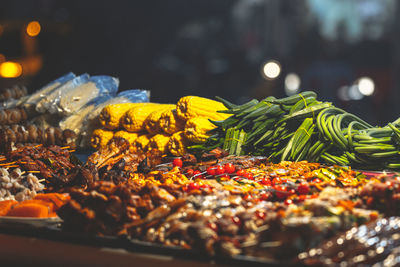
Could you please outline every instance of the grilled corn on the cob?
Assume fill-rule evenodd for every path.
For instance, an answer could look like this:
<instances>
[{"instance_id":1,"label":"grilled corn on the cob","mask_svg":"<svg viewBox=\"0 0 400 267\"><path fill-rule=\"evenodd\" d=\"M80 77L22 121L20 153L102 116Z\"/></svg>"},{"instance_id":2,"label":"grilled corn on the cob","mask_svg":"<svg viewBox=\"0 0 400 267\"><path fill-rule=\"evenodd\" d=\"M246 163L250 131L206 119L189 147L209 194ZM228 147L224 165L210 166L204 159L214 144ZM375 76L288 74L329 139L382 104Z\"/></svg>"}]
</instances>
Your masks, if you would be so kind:
<instances>
[{"instance_id":1,"label":"grilled corn on the cob","mask_svg":"<svg viewBox=\"0 0 400 267\"><path fill-rule=\"evenodd\" d=\"M149 141L152 136L153 135L147 134L142 134L144 135L139 135L136 140L135 139L134 146L140 151L146 151Z\"/></svg>"},{"instance_id":2,"label":"grilled corn on the cob","mask_svg":"<svg viewBox=\"0 0 400 267\"><path fill-rule=\"evenodd\" d=\"M183 131L179 131L172 135L169 141L168 145L168 149L171 154L175 156L181 156L185 154L186 154L187 151L186 148L189 143L189 142L186 138Z\"/></svg>"},{"instance_id":3,"label":"grilled corn on the cob","mask_svg":"<svg viewBox=\"0 0 400 267\"><path fill-rule=\"evenodd\" d=\"M115 132L113 137L121 137L129 141L130 144L133 144L138 137L140 135L137 133L130 133L126 131L121 130L116 132Z\"/></svg>"},{"instance_id":4,"label":"grilled corn on the cob","mask_svg":"<svg viewBox=\"0 0 400 267\"><path fill-rule=\"evenodd\" d=\"M196 143L202 143L206 141L209 136L207 132L217 127L206 118L204 117L195 117L190 119L186 122L186 123L184 131L185 137L190 141Z\"/></svg>"},{"instance_id":5,"label":"grilled corn on the cob","mask_svg":"<svg viewBox=\"0 0 400 267\"><path fill-rule=\"evenodd\" d=\"M171 135L175 133L184 129L185 124L185 120L183 120L177 116L177 113L175 109L171 110L168 110L163 112L159 120L159 125L162 130L166 133Z\"/></svg>"},{"instance_id":6,"label":"grilled corn on the cob","mask_svg":"<svg viewBox=\"0 0 400 267\"><path fill-rule=\"evenodd\" d=\"M147 146L147 150L156 149L164 153L167 151L167 146L170 139L170 136L165 134L156 134L151 138Z\"/></svg>"},{"instance_id":7,"label":"grilled corn on the cob","mask_svg":"<svg viewBox=\"0 0 400 267\"><path fill-rule=\"evenodd\" d=\"M121 121L122 121L122 126L129 132L138 132L143 130L144 129L144 125L143 124L145 120L152 112L157 110L161 108L163 105L154 103L142 103L142 105L134 107L126 112L124 116Z\"/></svg>"},{"instance_id":8,"label":"grilled corn on the cob","mask_svg":"<svg viewBox=\"0 0 400 267\"><path fill-rule=\"evenodd\" d=\"M177 104L177 115L182 119L187 120L193 117L202 116L208 118L212 120L224 120L232 115L229 114L219 113L216 111L224 110L228 109L220 102L216 101L206 98L195 96L186 96L181 98L180 98Z\"/></svg>"},{"instance_id":9,"label":"grilled corn on the cob","mask_svg":"<svg viewBox=\"0 0 400 267\"><path fill-rule=\"evenodd\" d=\"M144 124L145 129L148 133L153 134L157 134L162 133L162 129L160 128L159 121L163 112L169 110L175 109L177 105L173 104L164 104L163 107L158 110L154 111L145 119Z\"/></svg>"},{"instance_id":10,"label":"grilled corn on the cob","mask_svg":"<svg viewBox=\"0 0 400 267\"><path fill-rule=\"evenodd\" d=\"M105 147L112 138L114 134L114 132L112 131L101 129L97 129L93 131L91 138L91 144L93 148L97 149Z\"/></svg>"},{"instance_id":11,"label":"grilled corn on the cob","mask_svg":"<svg viewBox=\"0 0 400 267\"><path fill-rule=\"evenodd\" d=\"M121 124L120 123L121 119L125 114L128 110L134 107L142 105L144 103L122 103L120 104L112 104L105 107L104 107L100 113L99 118L100 122L102 126L110 130L113 130L119 128Z\"/></svg>"}]
</instances>

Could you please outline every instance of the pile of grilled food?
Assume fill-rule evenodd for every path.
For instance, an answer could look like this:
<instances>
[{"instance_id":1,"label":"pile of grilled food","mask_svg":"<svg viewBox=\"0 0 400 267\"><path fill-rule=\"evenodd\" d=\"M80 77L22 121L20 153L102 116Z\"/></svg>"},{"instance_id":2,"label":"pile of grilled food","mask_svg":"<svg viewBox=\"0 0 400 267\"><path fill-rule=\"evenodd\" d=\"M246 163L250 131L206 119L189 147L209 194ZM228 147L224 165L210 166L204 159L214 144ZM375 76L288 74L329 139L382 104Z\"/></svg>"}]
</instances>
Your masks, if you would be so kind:
<instances>
[{"instance_id":1,"label":"pile of grilled food","mask_svg":"<svg viewBox=\"0 0 400 267\"><path fill-rule=\"evenodd\" d=\"M178 158L166 157L154 150L143 153L131 151L127 139L115 139L106 147L91 155L85 167L91 170L91 179L85 179L85 185L63 187L58 192L69 193L71 199L57 213L63 220L63 230L110 236L117 236L187 249L212 257L234 257L238 255L250 256L266 260L274 260L278 263L319 265L345 262L350 264L382 262L393 257L395 243L387 241L395 237L397 227L393 225L399 212L400 180L397 176L384 175L369 177L350 168L303 161L272 163L264 156L240 156L228 155L223 149L215 149L198 157L188 154ZM374 242L365 243L371 233L363 231L361 227L373 228L383 224L389 226L373 233ZM347 247L356 244L360 247L359 251L348 254ZM353 234L346 235L342 243L338 241L345 232ZM330 243L332 248L326 245L329 240L337 240Z\"/></svg>"},{"instance_id":2,"label":"pile of grilled food","mask_svg":"<svg viewBox=\"0 0 400 267\"><path fill-rule=\"evenodd\" d=\"M5 152L0 157L0 192L7 204L0 201L0 214L14 214L15 202L23 199L26 203L19 215L33 214L30 198L39 203L45 198L58 203L48 216L58 215L63 221L62 231L131 239L192 251L210 258L245 256L278 264L327 265L349 266L377 264L391 266L400 265L399 248L400 178L396 173L365 173L351 168L362 168L370 164L383 168L396 169L398 165L398 143L400 122L396 121L384 127L373 127L354 116L334 107L329 103L317 102L315 93L306 92L286 99L267 98L262 101L252 101L239 106L222 99L224 117L218 114L222 106L205 105L204 99L197 97L182 98L176 105L161 106L157 104L121 104L104 107L100 115L100 121L104 127L93 134L92 142L98 149L83 163L76 159L73 153L75 148L67 142L56 143L22 144L4 148ZM171 125L175 118L183 123L169 134L158 121L167 118ZM202 118L213 116L212 126ZM140 145L145 136L149 145ZM153 122L159 129L148 128ZM187 127L190 121L197 127ZM141 111L147 115L139 117Z\"/></svg>"}]
</instances>

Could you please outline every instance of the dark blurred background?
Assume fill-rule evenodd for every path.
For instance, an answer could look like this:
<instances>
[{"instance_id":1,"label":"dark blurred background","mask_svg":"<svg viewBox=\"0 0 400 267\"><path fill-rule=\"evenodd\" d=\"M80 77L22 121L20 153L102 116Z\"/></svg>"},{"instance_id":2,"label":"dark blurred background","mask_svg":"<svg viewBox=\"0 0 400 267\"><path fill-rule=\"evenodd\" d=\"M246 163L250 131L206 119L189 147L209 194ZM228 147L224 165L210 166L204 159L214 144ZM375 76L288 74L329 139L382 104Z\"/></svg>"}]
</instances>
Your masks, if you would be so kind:
<instances>
[{"instance_id":1,"label":"dark blurred background","mask_svg":"<svg viewBox=\"0 0 400 267\"><path fill-rule=\"evenodd\" d=\"M68 72L111 75L120 78L120 90L142 88L150 90L152 102L176 102L181 96L191 94L209 97L218 95L237 103L241 103L251 98L262 98L269 95L280 97L306 90L315 90L322 100L331 101L336 105L360 116L371 123L382 125L400 116L400 83L398 75L400 68L400 7L395 0L300 0L296 1L260 0L158 0L136 1L20 0L6 1L2 0L0 12L0 87L6 87L18 83L27 86L30 91L36 90L50 81Z\"/></svg>"}]
</instances>

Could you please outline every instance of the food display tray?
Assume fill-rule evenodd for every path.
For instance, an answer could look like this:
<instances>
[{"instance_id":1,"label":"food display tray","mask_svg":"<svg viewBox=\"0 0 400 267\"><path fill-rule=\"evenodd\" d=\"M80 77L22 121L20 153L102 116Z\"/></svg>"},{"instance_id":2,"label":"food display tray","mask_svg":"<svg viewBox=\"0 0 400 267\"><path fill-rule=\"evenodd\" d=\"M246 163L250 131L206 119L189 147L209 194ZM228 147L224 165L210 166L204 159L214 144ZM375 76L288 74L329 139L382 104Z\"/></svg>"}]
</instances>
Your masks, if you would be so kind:
<instances>
[{"instance_id":1,"label":"food display tray","mask_svg":"<svg viewBox=\"0 0 400 267\"><path fill-rule=\"evenodd\" d=\"M282 262L271 259L267 259L241 255L230 257L223 257L219 256L211 257L200 253L193 250L189 250L178 247L166 246L159 244L137 240L131 240L122 237L104 236L100 236L64 231L56 224L38 227L32 224L20 223L11 224L9 223L0 223L0 234L3 234L35 238L68 243L73 244L106 248L123 249L128 252L137 253L143 253L151 255L156 255L167 256L179 259L199 262L200 263L212 263L217 265L230 266L243 266L251 264L251 266L302 266L298 264L294 265L288 262Z\"/></svg>"}]
</instances>

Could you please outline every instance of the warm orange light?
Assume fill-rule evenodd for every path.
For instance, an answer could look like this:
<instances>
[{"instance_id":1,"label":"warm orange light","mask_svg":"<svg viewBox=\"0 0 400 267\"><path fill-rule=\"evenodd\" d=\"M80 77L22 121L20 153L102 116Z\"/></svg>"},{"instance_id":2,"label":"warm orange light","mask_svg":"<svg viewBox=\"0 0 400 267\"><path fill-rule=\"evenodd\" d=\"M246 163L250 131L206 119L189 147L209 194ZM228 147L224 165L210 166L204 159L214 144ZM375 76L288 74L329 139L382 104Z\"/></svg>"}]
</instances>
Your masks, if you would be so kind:
<instances>
[{"instance_id":1,"label":"warm orange light","mask_svg":"<svg viewBox=\"0 0 400 267\"><path fill-rule=\"evenodd\" d=\"M41 31L41 27L38 21L33 21L29 23L26 28L26 31L29 36L33 37L37 36L40 32Z\"/></svg>"},{"instance_id":2,"label":"warm orange light","mask_svg":"<svg viewBox=\"0 0 400 267\"><path fill-rule=\"evenodd\" d=\"M22 67L19 63L9 61L1 63L0 68L0 75L5 78L14 78L19 77L22 73Z\"/></svg>"},{"instance_id":3,"label":"warm orange light","mask_svg":"<svg viewBox=\"0 0 400 267\"><path fill-rule=\"evenodd\" d=\"M0 26L0 35L3 34L4 30L4 28L1 24Z\"/></svg>"},{"instance_id":4,"label":"warm orange light","mask_svg":"<svg viewBox=\"0 0 400 267\"><path fill-rule=\"evenodd\" d=\"M2 54L0 54L0 63L4 62L6 60L4 55Z\"/></svg>"}]
</instances>

